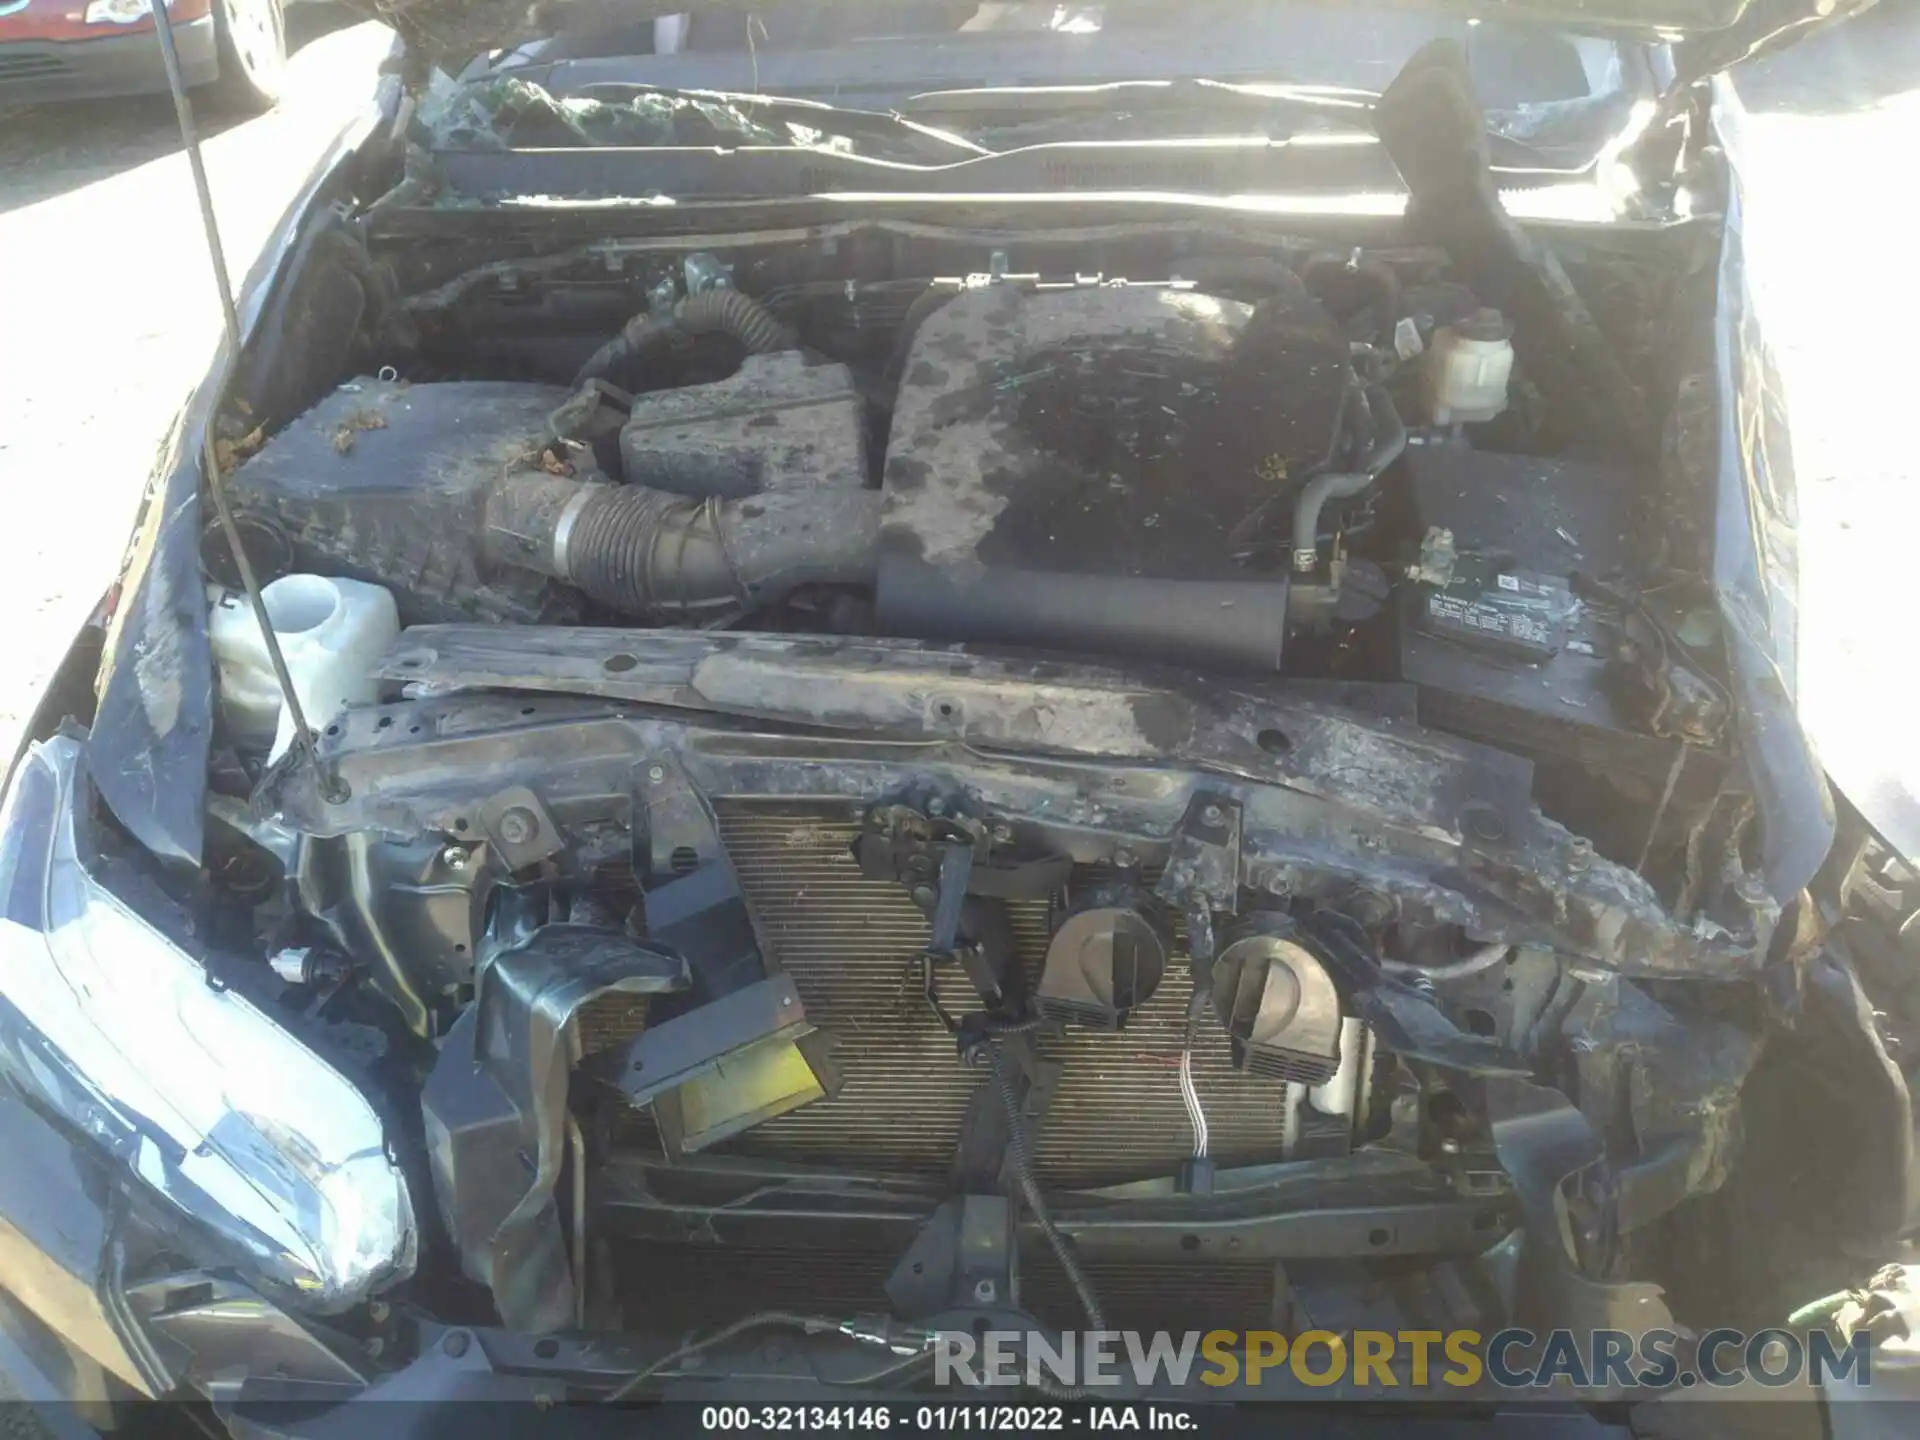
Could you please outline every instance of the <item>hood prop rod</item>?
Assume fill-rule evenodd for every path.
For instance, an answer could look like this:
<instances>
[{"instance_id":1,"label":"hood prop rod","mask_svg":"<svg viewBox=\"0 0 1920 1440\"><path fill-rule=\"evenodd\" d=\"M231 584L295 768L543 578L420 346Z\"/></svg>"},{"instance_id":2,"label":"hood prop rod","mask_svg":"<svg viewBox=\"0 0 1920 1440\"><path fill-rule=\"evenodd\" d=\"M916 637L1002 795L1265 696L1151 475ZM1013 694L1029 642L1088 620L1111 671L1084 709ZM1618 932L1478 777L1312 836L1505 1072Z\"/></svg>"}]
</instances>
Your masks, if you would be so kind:
<instances>
[{"instance_id":1,"label":"hood prop rod","mask_svg":"<svg viewBox=\"0 0 1920 1440\"><path fill-rule=\"evenodd\" d=\"M310 766L323 798L333 803L345 798L342 787L321 762L315 737L307 722L253 568L227 500L215 444L215 425L241 352L242 338L237 310L196 128L165 0L149 0L180 133L190 167L225 331L225 349L202 437L202 464L218 521L264 641L282 699L292 723L295 754Z\"/></svg>"}]
</instances>

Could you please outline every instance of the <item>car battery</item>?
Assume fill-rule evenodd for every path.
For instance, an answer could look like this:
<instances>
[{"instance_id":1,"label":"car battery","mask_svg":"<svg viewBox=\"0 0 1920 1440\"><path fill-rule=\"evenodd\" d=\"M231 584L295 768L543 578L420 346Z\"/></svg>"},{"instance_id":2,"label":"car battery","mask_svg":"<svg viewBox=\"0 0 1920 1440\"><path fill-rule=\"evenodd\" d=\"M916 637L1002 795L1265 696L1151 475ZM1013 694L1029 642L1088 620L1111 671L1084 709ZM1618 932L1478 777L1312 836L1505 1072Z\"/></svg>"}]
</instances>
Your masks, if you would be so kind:
<instances>
[{"instance_id":1,"label":"car battery","mask_svg":"<svg viewBox=\"0 0 1920 1440\"><path fill-rule=\"evenodd\" d=\"M1460 439L1446 438L1407 447L1405 466L1421 532L1437 527L1451 531L1455 558L1447 585L1410 581L1402 586L1398 645L1401 678L1417 686L1422 723L1542 757L1563 758L1604 772L1625 768L1659 783L1674 762L1674 741L1646 733L1610 671L1620 632L1611 619L1583 604L1574 594L1573 575L1601 576L1625 567L1631 557L1638 476L1620 464L1478 451Z\"/></svg>"}]
</instances>

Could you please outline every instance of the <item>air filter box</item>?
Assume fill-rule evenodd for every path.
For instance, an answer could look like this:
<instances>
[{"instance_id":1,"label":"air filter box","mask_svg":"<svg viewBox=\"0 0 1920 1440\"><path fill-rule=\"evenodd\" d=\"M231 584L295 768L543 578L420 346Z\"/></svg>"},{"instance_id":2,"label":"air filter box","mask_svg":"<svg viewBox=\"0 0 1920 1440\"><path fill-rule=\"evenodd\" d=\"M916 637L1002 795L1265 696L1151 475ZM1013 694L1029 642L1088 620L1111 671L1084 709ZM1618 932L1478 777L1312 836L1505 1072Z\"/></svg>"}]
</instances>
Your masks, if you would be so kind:
<instances>
[{"instance_id":1,"label":"air filter box","mask_svg":"<svg viewBox=\"0 0 1920 1440\"><path fill-rule=\"evenodd\" d=\"M548 436L548 417L568 396L563 389L527 383L468 381L412 385L363 377L340 387L275 435L231 473L227 489L255 565L269 576L298 571L382 584L394 595L402 624L479 620L515 623L572 623L584 618L577 593L526 568L489 564L482 552L483 513L488 490L504 471L531 464ZM210 551L210 564L218 571L218 546Z\"/></svg>"}]
</instances>

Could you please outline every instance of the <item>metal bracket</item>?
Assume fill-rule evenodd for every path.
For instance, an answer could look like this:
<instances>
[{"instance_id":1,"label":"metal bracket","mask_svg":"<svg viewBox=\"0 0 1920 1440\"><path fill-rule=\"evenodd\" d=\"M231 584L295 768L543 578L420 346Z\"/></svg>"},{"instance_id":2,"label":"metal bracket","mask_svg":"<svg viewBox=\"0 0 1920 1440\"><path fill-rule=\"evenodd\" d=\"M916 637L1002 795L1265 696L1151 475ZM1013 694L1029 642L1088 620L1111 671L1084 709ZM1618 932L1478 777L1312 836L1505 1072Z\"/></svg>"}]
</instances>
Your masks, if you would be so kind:
<instances>
[{"instance_id":1,"label":"metal bracket","mask_svg":"<svg viewBox=\"0 0 1920 1440\"><path fill-rule=\"evenodd\" d=\"M1237 913L1241 873L1242 811L1241 803L1230 795L1196 790L1175 832L1169 859L1154 893L1178 909L1186 910L1203 901L1210 911Z\"/></svg>"},{"instance_id":2,"label":"metal bracket","mask_svg":"<svg viewBox=\"0 0 1920 1440\"><path fill-rule=\"evenodd\" d=\"M964 1194L943 1202L924 1225L885 1283L886 1294L894 1313L910 1321L958 1309L1003 1308L1012 1305L1017 1291L1017 1251L1014 1209L1006 1196Z\"/></svg>"},{"instance_id":3,"label":"metal bracket","mask_svg":"<svg viewBox=\"0 0 1920 1440\"><path fill-rule=\"evenodd\" d=\"M1005 1106L987 1067L982 1064L983 1078L971 1095L961 1125L951 1169L952 1184L956 1191L991 1190L1001 1186L1010 1134ZM1028 1034L1002 1036L997 1043L1022 1078L1021 1109L1030 1137L1037 1137L1056 1089L1062 1068L1059 1061L1041 1059ZM983 1048L969 1052L985 1062L987 1055Z\"/></svg>"},{"instance_id":4,"label":"metal bracket","mask_svg":"<svg viewBox=\"0 0 1920 1440\"><path fill-rule=\"evenodd\" d=\"M498 792L479 807L480 822L491 843L492 852L499 857L509 872L520 872L561 851L563 842L556 826L537 795L525 786L515 786Z\"/></svg>"},{"instance_id":5,"label":"metal bracket","mask_svg":"<svg viewBox=\"0 0 1920 1440\"><path fill-rule=\"evenodd\" d=\"M916 802L905 801L874 806L854 847L856 859L869 878L899 882L929 919L930 940L921 959L924 996L944 1026L957 1035L960 1026L941 1004L937 987L937 968L957 962L989 1010L1018 1010L1025 1002L1024 978L1013 957L1011 934L1000 898L1048 898L1071 875L1071 857L1054 855L994 860L995 835L1012 833L966 816L956 804L935 796Z\"/></svg>"},{"instance_id":6,"label":"metal bracket","mask_svg":"<svg viewBox=\"0 0 1920 1440\"><path fill-rule=\"evenodd\" d=\"M759 1122L838 1090L838 1078L831 1064L832 1036L811 1026L790 976L775 975L647 1028L624 1045L594 1058L588 1067L637 1106L652 1105L668 1155L696 1152ZM721 1067L729 1058L768 1057L758 1062L741 1058L740 1075L728 1077ZM695 1102L689 1103L687 1086L708 1076Z\"/></svg>"},{"instance_id":7,"label":"metal bracket","mask_svg":"<svg viewBox=\"0 0 1920 1440\"><path fill-rule=\"evenodd\" d=\"M1072 857L1056 853L1023 854L1013 847L1013 830L965 814L956 803L936 796L924 799L911 798L873 806L855 843L855 857L866 878L901 882L922 907L930 909L943 856L956 846L971 850L972 863L964 878L966 894L995 899L1046 899L1071 876Z\"/></svg>"},{"instance_id":8,"label":"metal bracket","mask_svg":"<svg viewBox=\"0 0 1920 1440\"><path fill-rule=\"evenodd\" d=\"M664 754L640 766L635 801L634 871L643 889L648 936L686 960L694 978L691 1003L698 1004L761 982L777 969L724 846L712 808L675 758Z\"/></svg>"}]
</instances>

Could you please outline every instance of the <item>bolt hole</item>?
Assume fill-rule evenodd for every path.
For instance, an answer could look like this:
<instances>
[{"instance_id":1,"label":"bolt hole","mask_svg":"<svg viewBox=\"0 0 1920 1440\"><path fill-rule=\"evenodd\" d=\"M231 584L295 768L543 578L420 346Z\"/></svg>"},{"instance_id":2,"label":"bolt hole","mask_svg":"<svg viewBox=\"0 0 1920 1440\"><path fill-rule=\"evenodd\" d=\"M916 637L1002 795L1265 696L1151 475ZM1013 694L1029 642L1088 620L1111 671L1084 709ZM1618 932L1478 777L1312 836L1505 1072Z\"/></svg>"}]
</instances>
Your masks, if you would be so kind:
<instances>
[{"instance_id":1,"label":"bolt hole","mask_svg":"<svg viewBox=\"0 0 1920 1440\"><path fill-rule=\"evenodd\" d=\"M468 946L464 943L456 942L453 947L454 952L459 955L466 955Z\"/></svg>"},{"instance_id":2,"label":"bolt hole","mask_svg":"<svg viewBox=\"0 0 1920 1440\"><path fill-rule=\"evenodd\" d=\"M422 657L415 656L404 658L399 662L401 667L410 669L421 668L425 662Z\"/></svg>"},{"instance_id":3,"label":"bolt hole","mask_svg":"<svg viewBox=\"0 0 1920 1440\"><path fill-rule=\"evenodd\" d=\"M1275 756L1283 756L1291 752L1293 743L1288 735L1281 730L1269 728L1260 730L1256 737L1256 743L1263 752Z\"/></svg>"},{"instance_id":4,"label":"bolt hole","mask_svg":"<svg viewBox=\"0 0 1920 1440\"><path fill-rule=\"evenodd\" d=\"M421 733L422 727L419 725L414 725L409 728L409 733L416 735Z\"/></svg>"},{"instance_id":5,"label":"bolt hole","mask_svg":"<svg viewBox=\"0 0 1920 1440\"><path fill-rule=\"evenodd\" d=\"M1514 984L1513 979L1509 978L1502 981L1501 990L1504 992L1511 992L1514 988Z\"/></svg>"},{"instance_id":6,"label":"bolt hole","mask_svg":"<svg viewBox=\"0 0 1920 1440\"><path fill-rule=\"evenodd\" d=\"M692 846L678 846L671 852L670 865L674 874L682 876L692 873L698 866L700 860L697 852Z\"/></svg>"},{"instance_id":7,"label":"bolt hole","mask_svg":"<svg viewBox=\"0 0 1920 1440\"><path fill-rule=\"evenodd\" d=\"M337 737L340 732L340 726L337 724L331 724L326 729L325 734L329 737Z\"/></svg>"},{"instance_id":8,"label":"bolt hole","mask_svg":"<svg viewBox=\"0 0 1920 1440\"><path fill-rule=\"evenodd\" d=\"M1490 1012L1479 1009L1471 1009L1464 1012L1463 1017L1470 1032L1480 1036L1492 1036L1496 1034L1498 1027L1496 1019Z\"/></svg>"},{"instance_id":9,"label":"bolt hole","mask_svg":"<svg viewBox=\"0 0 1920 1440\"><path fill-rule=\"evenodd\" d=\"M381 716L377 723L376 728L384 730L391 727L394 722L392 716Z\"/></svg>"},{"instance_id":10,"label":"bolt hole","mask_svg":"<svg viewBox=\"0 0 1920 1440\"><path fill-rule=\"evenodd\" d=\"M1386 1246L1392 1239L1391 1231L1385 1228L1373 1228L1368 1235L1368 1241L1371 1246L1377 1248Z\"/></svg>"},{"instance_id":11,"label":"bolt hole","mask_svg":"<svg viewBox=\"0 0 1920 1440\"><path fill-rule=\"evenodd\" d=\"M559 1353L560 1347L558 1341L550 1337L537 1340L533 1347L533 1352L536 1357L542 1359L554 1359Z\"/></svg>"},{"instance_id":12,"label":"bolt hole","mask_svg":"<svg viewBox=\"0 0 1920 1440\"><path fill-rule=\"evenodd\" d=\"M952 719L956 711L955 705L949 701L941 701L936 706L936 713L943 719Z\"/></svg>"},{"instance_id":13,"label":"bolt hole","mask_svg":"<svg viewBox=\"0 0 1920 1440\"><path fill-rule=\"evenodd\" d=\"M1201 1247L1201 1238L1196 1234L1189 1233L1181 1236L1179 1243L1181 1250L1188 1252L1198 1251Z\"/></svg>"},{"instance_id":14,"label":"bolt hole","mask_svg":"<svg viewBox=\"0 0 1920 1440\"><path fill-rule=\"evenodd\" d=\"M463 817L457 817L453 823L453 827L456 832L466 832L469 827L468 821Z\"/></svg>"},{"instance_id":15,"label":"bolt hole","mask_svg":"<svg viewBox=\"0 0 1920 1440\"><path fill-rule=\"evenodd\" d=\"M917 1275L923 1274L925 1268L923 1262L914 1262L911 1267L911 1272Z\"/></svg>"},{"instance_id":16,"label":"bolt hole","mask_svg":"<svg viewBox=\"0 0 1920 1440\"><path fill-rule=\"evenodd\" d=\"M607 673L616 674L625 673L634 669L638 663L637 659L632 655L624 653L617 653L607 658L603 663L603 668Z\"/></svg>"},{"instance_id":17,"label":"bolt hole","mask_svg":"<svg viewBox=\"0 0 1920 1440\"><path fill-rule=\"evenodd\" d=\"M536 713L537 707L533 706L524 706L520 711L521 716L531 716Z\"/></svg>"}]
</instances>

